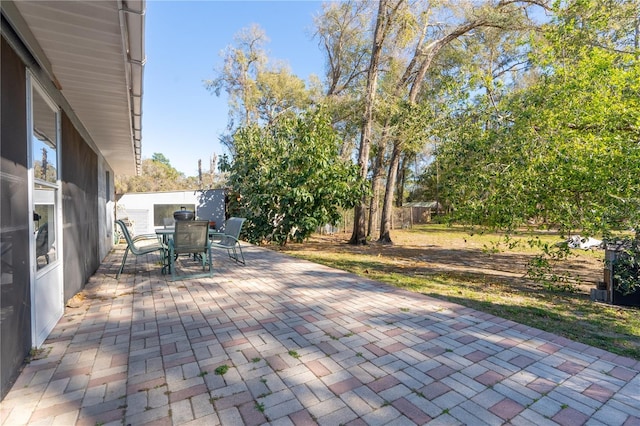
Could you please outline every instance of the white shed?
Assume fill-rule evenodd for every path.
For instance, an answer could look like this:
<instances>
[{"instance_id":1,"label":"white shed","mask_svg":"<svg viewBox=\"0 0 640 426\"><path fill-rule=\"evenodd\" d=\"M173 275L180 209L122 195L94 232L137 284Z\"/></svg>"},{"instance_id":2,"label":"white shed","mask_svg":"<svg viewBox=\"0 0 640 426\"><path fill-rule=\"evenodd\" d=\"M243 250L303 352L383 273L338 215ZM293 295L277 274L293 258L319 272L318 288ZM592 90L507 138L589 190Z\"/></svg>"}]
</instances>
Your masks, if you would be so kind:
<instances>
[{"instance_id":1,"label":"white shed","mask_svg":"<svg viewBox=\"0 0 640 426\"><path fill-rule=\"evenodd\" d=\"M153 233L155 229L163 227L166 219L173 219L173 211L184 209L194 211L197 219L204 219L215 222L216 229L223 229L225 218L225 190L221 189L212 190L178 191L143 193L130 193L124 194L117 200L116 219L128 219L132 224L134 234Z\"/></svg>"}]
</instances>

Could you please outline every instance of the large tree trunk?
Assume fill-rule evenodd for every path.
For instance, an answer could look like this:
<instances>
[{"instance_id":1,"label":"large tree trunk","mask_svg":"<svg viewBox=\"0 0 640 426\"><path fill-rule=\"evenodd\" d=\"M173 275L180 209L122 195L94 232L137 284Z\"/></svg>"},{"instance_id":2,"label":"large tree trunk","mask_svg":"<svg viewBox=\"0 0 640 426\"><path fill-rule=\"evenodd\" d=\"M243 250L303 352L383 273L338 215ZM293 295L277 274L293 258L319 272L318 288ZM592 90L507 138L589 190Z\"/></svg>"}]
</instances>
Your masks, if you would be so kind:
<instances>
[{"instance_id":1,"label":"large tree trunk","mask_svg":"<svg viewBox=\"0 0 640 426\"><path fill-rule=\"evenodd\" d=\"M377 17L371 56L370 63L367 75L367 81L365 97L365 110L363 118L358 163L360 170L360 177L365 180L367 175L373 123L374 120L373 113L379 74L379 67L383 44L389 29L387 10L389 0L380 0ZM367 207L367 197L364 196L354 210L354 228L349 243L355 245L362 244L366 244L366 238L365 215Z\"/></svg>"},{"instance_id":2,"label":"large tree trunk","mask_svg":"<svg viewBox=\"0 0 640 426\"><path fill-rule=\"evenodd\" d=\"M403 203L403 198L406 181L406 172L407 168L408 154L404 153L401 157L401 159L398 164L398 171L395 193L396 194L395 201L395 207L402 207Z\"/></svg>"},{"instance_id":3,"label":"large tree trunk","mask_svg":"<svg viewBox=\"0 0 640 426\"><path fill-rule=\"evenodd\" d=\"M373 228L373 220L377 215L382 189L381 184L382 176L384 172L384 159L386 151L386 143L389 133L389 123L387 119L385 123L379 143L373 166L372 175L372 196L370 202L369 213L367 227L367 237L371 237Z\"/></svg>"},{"instance_id":4,"label":"large tree trunk","mask_svg":"<svg viewBox=\"0 0 640 426\"><path fill-rule=\"evenodd\" d=\"M428 25L427 21L424 25L413 56L402 77L396 86L396 97L399 97L404 90L409 89L408 103L415 104L426 75L434 59L442 48L454 40L478 27L489 26L500 28L504 25L502 12L503 8L511 7L514 1L505 1L496 3L495 8L497 12L495 21L489 17L475 16L472 20L461 23L451 32L429 43L425 43ZM391 219L393 198L397 176L397 165L403 148L401 140L395 140L393 149L392 164L389 168L381 222L380 241L391 242L389 234ZM539 4L540 2L532 0L524 3Z\"/></svg>"},{"instance_id":5,"label":"large tree trunk","mask_svg":"<svg viewBox=\"0 0 640 426\"><path fill-rule=\"evenodd\" d=\"M380 183L381 175L379 171L377 171L374 165L374 174L372 178L372 195L369 201L369 207L367 223L367 233L366 231L367 238L370 238L372 233L374 220L377 214L378 210L380 194Z\"/></svg>"},{"instance_id":6,"label":"large tree trunk","mask_svg":"<svg viewBox=\"0 0 640 426\"><path fill-rule=\"evenodd\" d=\"M397 172L401 153L401 146L400 142L394 142L389 168L389 172L386 186L385 195L382 212L380 235L378 242L386 244L391 244L393 243L390 236L391 226L391 222L393 211L393 204L394 188L397 176Z\"/></svg>"},{"instance_id":7,"label":"large tree trunk","mask_svg":"<svg viewBox=\"0 0 640 426\"><path fill-rule=\"evenodd\" d=\"M410 88L408 100L410 104L415 104L426 74L433 60L441 49L453 40L473 29L484 24L478 21L462 24L451 33L426 45L423 45L424 37L421 38L414 55L406 71L397 88L397 94L402 90L409 81L409 77L414 67L419 64L415 78ZM398 166L403 147L402 141L396 140L394 143L391 163L389 167L384 200L382 211L380 235L379 242L388 244L392 244L390 233L391 226L392 208L398 172Z\"/></svg>"}]
</instances>

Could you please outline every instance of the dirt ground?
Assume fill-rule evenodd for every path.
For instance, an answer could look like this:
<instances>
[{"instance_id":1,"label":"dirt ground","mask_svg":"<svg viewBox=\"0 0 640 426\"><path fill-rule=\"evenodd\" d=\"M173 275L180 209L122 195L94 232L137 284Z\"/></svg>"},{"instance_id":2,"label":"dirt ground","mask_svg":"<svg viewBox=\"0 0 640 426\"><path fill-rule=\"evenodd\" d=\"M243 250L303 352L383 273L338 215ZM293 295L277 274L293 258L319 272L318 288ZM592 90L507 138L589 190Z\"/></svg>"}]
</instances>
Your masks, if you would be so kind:
<instances>
[{"instance_id":1,"label":"dirt ground","mask_svg":"<svg viewBox=\"0 0 640 426\"><path fill-rule=\"evenodd\" d=\"M364 246L354 246L347 244L351 234L339 233L328 235L315 234L304 244L288 244L286 251L328 252L360 254L385 257L392 260L393 266L427 275L461 275L500 281L505 280L514 284L531 285L531 281L525 277L528 261L534 257L534 253L528 248L509 250L505 249L495 252L489 236L475 236L463 231L432 232L428 231L395 230L391 233L394 245L383 245L374 241ZM571 282L581 291L587 292L603 279L603 268L604 250L598 249L589 251L575 250L570 258L559 265L558 270L577 278Z\"/></svg>"}]
</instances>

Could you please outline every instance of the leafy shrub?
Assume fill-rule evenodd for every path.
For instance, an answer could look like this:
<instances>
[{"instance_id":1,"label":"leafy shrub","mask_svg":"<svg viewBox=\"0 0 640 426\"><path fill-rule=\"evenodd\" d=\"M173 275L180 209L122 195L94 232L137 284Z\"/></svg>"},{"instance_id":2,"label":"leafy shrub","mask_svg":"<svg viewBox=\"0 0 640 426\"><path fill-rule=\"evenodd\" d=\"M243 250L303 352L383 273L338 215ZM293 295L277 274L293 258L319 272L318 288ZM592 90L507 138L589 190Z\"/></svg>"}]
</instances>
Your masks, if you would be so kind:
<instances>
[{"instance_id":1,"label":"leafy shrub","mask_svg":"<svg viewBox=\"0 0 640 426\"><path fill-rule=\"evenodd\" d=\"M240 129L234 134L235 157L231 166L229 183L234 194L230 198L230 209L233 213L247 218L244 237L253 243L271 242L284 245L289 241L302 241L322 225L340 223L340 208L351 208L362 196L365 186L359 177L357 165L341 159L339 153L340 141L327 116L320 109L301 116L285 116L266 126L251 125Z\"/></svg>"}]
</instances>

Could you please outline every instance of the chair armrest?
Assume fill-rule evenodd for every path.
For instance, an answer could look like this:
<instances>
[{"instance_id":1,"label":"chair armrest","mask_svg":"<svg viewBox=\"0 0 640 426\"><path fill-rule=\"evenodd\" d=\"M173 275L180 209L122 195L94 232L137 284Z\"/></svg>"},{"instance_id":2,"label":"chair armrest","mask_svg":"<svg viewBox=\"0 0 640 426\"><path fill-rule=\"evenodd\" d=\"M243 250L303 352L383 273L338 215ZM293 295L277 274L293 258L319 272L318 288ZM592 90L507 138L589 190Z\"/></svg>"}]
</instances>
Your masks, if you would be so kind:
<instances>
[{"instance_id":1,"label":"chair armrest","mask_svg":"<svg viewBox=\"0 0 640 426\"><path fill-rule=\"evenodd\" d=\"M161 240L160 236L154 233L155 234L143 234L137 235L131 239L134 243L139 241L148 240L156 240L161 241Z\"/></svg>"},{"instance_id":2,"label":"chair armrest","mask_svg":"<svg viewBox=\"0 0 640 426\"><path fill-rule=\"evenodd\" d=\"M162 239L158 236L154 234L142 234L137 236L132 239L133 249L140 251L146 251L156 249L160 249L167 250L167 245L163 243Z\"/></svg>"},{"instance_id":3,"label":"chair armrest","mask_svg":"<svg viewBox=\"0 0 640 426\"><path fill-rule=\"evenodd\" d=\"M214 232L210 231L209 234L209 240L215 242L215 241L219 241L224 238L225 234L222 232Z\"/></svg>"},{"instance_id":4,"label":"chair armrest","mask_svg":"<svg viewBox=\"0 0 640 426\"><path fill-rule=\"evenodd\" d=\"M214 247L220 247L225 248L234 246L235 244L239 244L240 240L230 235L224 235L220 241L211 241L211 246Z\"/></svg>"}]
</instances>

